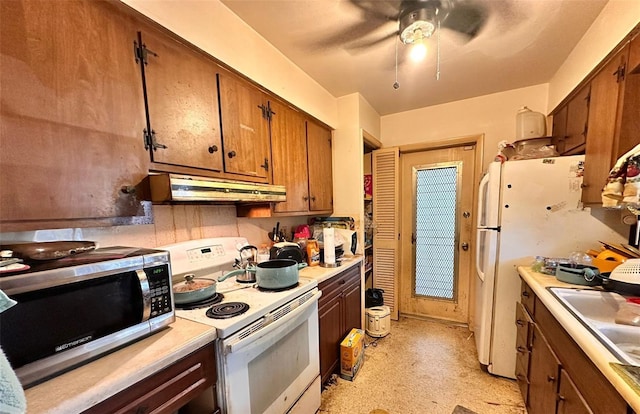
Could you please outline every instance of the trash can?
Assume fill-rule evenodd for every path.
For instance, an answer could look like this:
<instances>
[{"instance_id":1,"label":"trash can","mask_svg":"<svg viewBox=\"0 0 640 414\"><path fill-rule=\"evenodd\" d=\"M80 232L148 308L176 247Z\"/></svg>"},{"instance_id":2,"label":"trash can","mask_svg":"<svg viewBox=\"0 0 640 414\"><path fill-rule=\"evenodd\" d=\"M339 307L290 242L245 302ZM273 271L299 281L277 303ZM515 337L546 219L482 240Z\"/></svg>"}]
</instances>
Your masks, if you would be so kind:
<instances>
[{"instance_id":1,"label":"trash can","mask_svg":"<svg viewBox=\"0 0 640 414\"><path fill-rule=\"evenodd\" d=\"M375 306L377 307L366 308L365 312L366 314L366 332L369 336L376 337L384 337L390 333L390 310L389 306Z\"/></svg>"}]
</instances>

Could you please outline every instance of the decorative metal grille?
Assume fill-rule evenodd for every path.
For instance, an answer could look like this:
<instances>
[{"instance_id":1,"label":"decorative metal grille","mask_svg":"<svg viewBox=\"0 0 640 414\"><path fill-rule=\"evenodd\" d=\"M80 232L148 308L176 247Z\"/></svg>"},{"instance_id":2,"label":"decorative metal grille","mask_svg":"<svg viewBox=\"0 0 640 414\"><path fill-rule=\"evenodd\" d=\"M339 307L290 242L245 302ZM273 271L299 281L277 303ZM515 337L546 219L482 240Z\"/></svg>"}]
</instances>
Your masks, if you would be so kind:
<instances>
[{"instance_id":1,"label":"decorative metal grille","mask_svg":"<svg viewBox=\"0 0 640 414\"><path fill-rule=\"evenodd\" d=\"M458 166L448 166L446 167L419 169L415 171L416 214L415 219L415 267L414 294L442 299L454 300L456 287L455 275L456 231L457 227L456 218L458 183Z\"/></svg>"}]
</instances>

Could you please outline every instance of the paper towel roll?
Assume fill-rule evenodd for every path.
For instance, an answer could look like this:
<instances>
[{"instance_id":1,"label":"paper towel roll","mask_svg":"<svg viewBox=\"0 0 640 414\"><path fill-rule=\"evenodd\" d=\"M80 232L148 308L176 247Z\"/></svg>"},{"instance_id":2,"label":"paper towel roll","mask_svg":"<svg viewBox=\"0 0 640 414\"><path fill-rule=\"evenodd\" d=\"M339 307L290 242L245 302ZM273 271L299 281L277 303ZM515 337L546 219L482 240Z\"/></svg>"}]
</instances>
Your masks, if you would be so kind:
<instances>
[{"instance_id":1,"label":"paper towel roll","mask_svg":"<svg viewBox=\"0 0 640 414\"><path fill-rule=\"evenodd\" d=\"M335 264L335 237L334 228L324 228L323 231L324 255L324 264Z\"/></svg>"}]
</instances>

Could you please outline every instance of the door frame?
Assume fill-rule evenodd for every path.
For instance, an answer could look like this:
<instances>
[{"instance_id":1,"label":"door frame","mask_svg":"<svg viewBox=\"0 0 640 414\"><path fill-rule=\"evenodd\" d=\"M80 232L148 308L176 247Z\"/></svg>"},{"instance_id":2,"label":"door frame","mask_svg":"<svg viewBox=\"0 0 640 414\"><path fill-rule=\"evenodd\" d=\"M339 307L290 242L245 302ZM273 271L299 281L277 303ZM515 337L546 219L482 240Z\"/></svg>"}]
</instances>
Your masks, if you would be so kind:
<instances>
[{"instance_id":1,"label":"door frame","mask_svg":"<svg viewBox=\"0 0 640 414\"><path fill-rule=\"evenodd\" d=\"M474 224L476 222L478 197L478 187L484 168L483 162L484 158L484 142L485 138L484 133L480 134L458 137L415 144L402 145L398 147L401 156L404 154L456 147L461 147L471 145L475 145L475 154L474 185L472 201L472 219ZM475 243L471 243L471 277L469 277L469 310L468 325L471 330L474 325L475 316L474 312L475 306L475 267L476 247ZM471 235L471 240L476 240L476 235L477 229L475 225ZM402 243L400 243L399 250L400 258L404 253L402 250ZM399 283L401 283L401 276L400 273L397 277ZM398 226L403 226L401 221ZM405 269L401 269L401 272ZM399 303L398 307L401 307Z\"/></svg>"}]
</instances>

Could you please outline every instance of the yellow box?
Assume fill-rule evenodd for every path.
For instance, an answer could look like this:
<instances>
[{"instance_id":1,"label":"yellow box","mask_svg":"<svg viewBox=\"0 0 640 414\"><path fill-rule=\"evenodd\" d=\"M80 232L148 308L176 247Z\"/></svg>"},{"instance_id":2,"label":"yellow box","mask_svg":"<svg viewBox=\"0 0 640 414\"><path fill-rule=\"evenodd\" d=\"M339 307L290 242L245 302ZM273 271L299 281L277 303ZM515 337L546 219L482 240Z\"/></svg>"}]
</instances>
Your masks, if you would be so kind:
<instances>
[{"instance_id":1,"label":"yellow box","mask_svg":"<svg viewBox=\"0 0 640 414\"><path fill-rule=\"evenodd\" d=\"M364 361L364 330L353 328L340 344L340 363L341 361L340 377L349 381L353 381Z\"/></svg>"}]
</instances>

